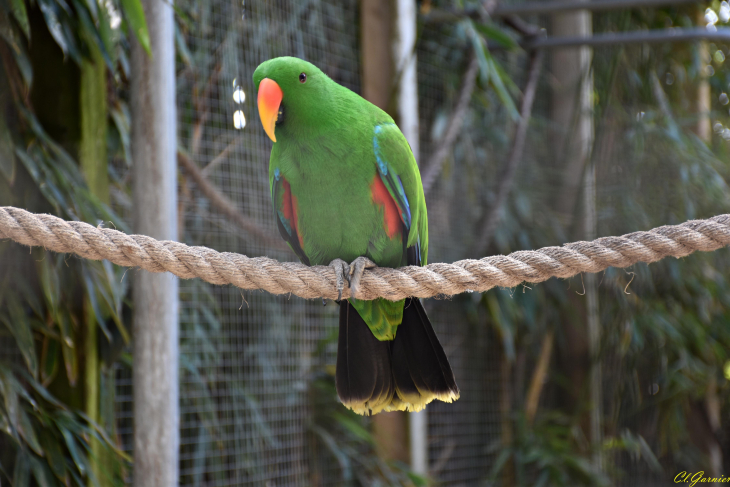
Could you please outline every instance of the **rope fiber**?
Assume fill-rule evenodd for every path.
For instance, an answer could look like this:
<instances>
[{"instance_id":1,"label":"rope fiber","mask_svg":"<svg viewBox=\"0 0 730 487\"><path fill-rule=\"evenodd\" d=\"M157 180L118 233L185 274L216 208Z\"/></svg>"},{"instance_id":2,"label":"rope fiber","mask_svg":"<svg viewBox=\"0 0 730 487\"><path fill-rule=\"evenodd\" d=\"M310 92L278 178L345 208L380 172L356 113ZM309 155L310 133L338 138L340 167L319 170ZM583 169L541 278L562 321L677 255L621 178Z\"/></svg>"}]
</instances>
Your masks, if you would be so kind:
<instances>
[{"instance_id":1,"label":"rope fiber","mask_svg":"<svg viewBox=\"0 0 730 487\"><path fill-rule=\"evenodd\" d=\"M369 300L381 297L394 301L413 296L420 297L447 296L469 291L484 292L496 286L513 287L523 282L538 283L553 277L567 278L583 272L595 273L610 267L626 267L639 262L652 263L669 256L680 258L697 251L713 251L730 244L730 215L725 214L704 220L692 220L679 225L669 225L616 237L604 237L588 242L582 241L530 251L519 251L509 254L457 261L452 264L434 263L423 267L409 266L396 269L379 267L365 271L360 282L357 298ZM292 294L308 299L320 298L338 299L335 270L328 266L306 266L299 263L281 262L265 257L250 258L242 254L220 252L204 247L194 247L172 241L159 241L143 235L128 235L112 229L97 227L79 221L67 221L48 214L36 214L14 207L0 207L0 239L10 239L26 246L40 246L59 253L73 253L87 259L98 260L106 259L119 266L136 267L152 272L169 272L185 279L197 277L216 285L232 284L242 289L251 290L261 289L274 294ZM350 290L346 285L341 297L350 297Z\"/></svg>"}]
</instances>

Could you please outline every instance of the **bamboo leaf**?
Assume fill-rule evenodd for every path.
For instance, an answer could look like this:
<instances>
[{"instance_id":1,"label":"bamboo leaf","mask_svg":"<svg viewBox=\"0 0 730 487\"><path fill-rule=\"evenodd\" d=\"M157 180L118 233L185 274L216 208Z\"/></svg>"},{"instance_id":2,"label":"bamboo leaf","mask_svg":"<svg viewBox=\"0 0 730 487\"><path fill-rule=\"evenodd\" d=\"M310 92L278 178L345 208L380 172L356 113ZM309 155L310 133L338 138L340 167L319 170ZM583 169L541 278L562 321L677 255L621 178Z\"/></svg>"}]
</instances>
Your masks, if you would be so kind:
<instances>
[{"instance_id":1,"label":"bamboo leaf","mask_svg":"<svg viewBox=\"0 0 730 487\"><path fill-rule=\"evenodd\" d=\"M0 409L0 432L4 433L12 438L13 434L12 429L10 425L10 422L6 414ZM0 384L0 394L2 393L2 389Z\"/></svg>"},{"instance_id":2,"label":"bamboo leaf","mask_svg":"<svg viewBox=\"0 0 730 487\"><path fill-rule=\"evenodd\" d=\"M127 166L131 166L130 137L131 128L130 125L130 118L128 108L120 103L119 104L110 108L110 114L119 135L121 141L124 154L124 158Z\"/></svg>"},{"instance_id":3,"label":"bamboo leaf","mask_svg":"<svg viewBox=\"0 0 730 487\"><path fill-rule=\"evenodd\" d=\"M39 383L30 376L26 371L20 370L18 373L27 380L27 383L44 399L51 404L56 408L60 410L65 410L65 406L60 402L53 396Z\"/></svg>"},{"instance_id":4,"label":"bamboo leaf","mask_svg":"<svg viewBox=\"0 0 730 487\"><path fill-rule=\"evenodd\" d=\"M407 473L408 478L413 482L413 484L417 487L427 487L429 484L428 478L417 474L413 472L409 471Z\"/></svg>"},{"instance_id":5,"label":"bamboo leaf","mask_svg":"<svg viewBox=\"0 0 730 487\"><path fill-rule=\"evenodd\" d=\"M53 473L59 480L64 481L66 477L66 460L61 447L59 443L59 439L52 433L50 428L47 428L42 431L39 439L43 448L44 453L48 463Z\"/></svg>"},{"instance_id":6,"label":"bamboo leaf","mask_svg":"<svg viewBox=\"0 0 730 487\"><path fill-rule=\"evenodd\" d=\"M107 339L111 342L113 338L106 324L104 314L101 309L97 297L97 290L98 288L92 280L92 272L87 265L83 265L82 267L84 286L94 315L94 319L102 330Z\"/></svg>"},{"instance_id":7,"label":"bamboo leaf","mask_svg":"<svg viewBox=\"0 0 730 487\"><path fill-rule=\"evenodd\" d=\"M99 19L99 12L96 0L85 0L86 7L88 8L88 11L93 19L94 23L98 23Z\"/></svg>"},{"instance_id":8,"label":"bamboo leaf","mask_svg":"<svg viewBox=\"0 0 730 487\"><path fill-rule=\"evenodd\" d=\"M18 431L27 444L34 452L40 456L43 456L43 450L37 436L29 416L23 408L19 408L18 423Z\"/></svg>"},{"instance_id":9,"label":"bamboo leaf","mask_svg":"<svg viewBox=\"0 0 730 487\"><path fill-rule=\"evenodd\" d=\"M25 487L30 485L30 465L28 459L28 454L24 449L19 449L16 458L13 475L13 481L12 483L13 487Z\"/></svg>"},{"instance_id":10,"label":"bamboo leaf","mask_svg":"<svg viewBox=\"0 0 730 487\"><path fill-rule=\"evenodd\" d=\"M0 367L0 394L3 398L4 408L7 415L6 420L8 421L7 430L9 435L19 441L19 439L16 434L19 430L18 421L18 417L20 408L20 404L16 388L12 382L12 374L5 367Z\"/></svg>"},{"instance_id":11,"label":"bamboo leaf","mask_svg":"<svg viewBox=\"0 0 730 487\"><path fill-rule=\"evenodd\" d=\"M108 435L106 431L97 423L90 418L82 411L78 411L79 416L85 420L88 424L85 434L89 434L102 441L120 457L126 461L132 462L132 458L127 453L120 449Z\"/></svg>"},{"instance_id":12,"label":"bamboo leaf","mask_svg":"<svg viewBox=\"0 0 730 487\"><path fill-rule=\"evenodd\" d=\"M47 27L51 35L61 49L65 57L69 52L69 46L61 24L58 18L58 14L56 10L56 3L49 0L39 0L38 2L46 22Z\"/></svg>"},{"instance_id":13,"label":"bamboo leaf","mask_svg":"<svg viewBox=\"0 0 730 487\"><path fill-rule=\"evenodd\" d=\"M490 53L486 47L482 37L477 32L473 22L468 19L465 24L465 29L472 43L473 49L479 65L480 75L484 84L492 86L497 96L505 107L513 120L517 120L519 116L517 109L503 82L495 65L496 64Z\"/></svg>"},{"instance_id":14,"label":"bamboo leaf","mask_svg":"<svg viewBox=\"0 0 730 487\"><path fill-rule=\"evenodd\" d=\"M34 457L30 456L29 458L31 465L33 474L39 487L52 487L56 484L53 477L53 474L46 463Z\"/></svg>"},{"instance_id":15,"label":"bamboo leaf","mask_svg":"<svg viewBox=\"0 0 730 487\"><path fill-rule=\"evenodd\" d=\"M38 364L30 321L21 306L18 300L11 300L8 304L9 316L0 318L14 337L26 364L33 377L37 377L38 371Z\"/></svg>"},{"instance_id":16,"label":"bamboo leaf","mask_svg":"<svg viewBox=\"0 0 730 487\"><path fill-rule=\"evenodd\" d=\"M52 185L51 183L45 181L36 161L24 151L16 147L16 154L37 185L38 188L49 203L53 206L56 213L60 213L61 206L58 201L56 193L50 189Z\"/></svg>"},{"instance_id":17,"label":"bamboo leaf","mask_svg":"<svg viewBox=\"0 0 730 487\"><path fill-rule=\"evenodd\" d=\"M140 0L120 0L121 6L126 20L130 28L148 55L152 55L148 30L142 5Z\"/></svg>"},{"instance_id":18,"label":"bamboo leaf","mask_svg":"<svg viewBox=\"0 0 730 487\"><path fill-rule=\"evenodd\" d=\"M86 475L88 465L86 457L83 454L79 449L74 436L68 428L68 423L64 420L57 421L57 425L65 441L65 443L74 462L77 468L82 475Z\"/></svg>"},{"instance_id":19,"label":"bamboo leaf","mask_svg":"<svg viewBox=\"0 0 730 487\"><path fill-rule=\"evenodd\" d=\"M12 285L27 304L27 305L31 307L37 318L44 318L45 312L36 290L32 289L30 283L26 280L15 280ZM0 292L3 292L3 288L0 286Z\"/></svg>"},{"instance_id":20,"label":"bamboo leaf","mask_svg":"<svg viewBox=\"0 0 730 487\"><path fill-rule=\"evenodd\" d=\"M4 377L4 382L14 389L18 396L22 397L24 399L32 406L34 410L38 410L38 406L36 402L30 395L24 386L18 381L13 373L9 369L3 368L2 373Z\"/></svg>"},{"instance_id":21,"label":"bamboo leaf","mask_svg":"<svg viewBox=\"0 0 730 487\"><path fill-rule=\"evenodd\" d=\"M193 66L192 56L179 26L177 22L175 24L175 40L176 50L182 61L186 66Z\"/></svg>"},{"instance_id":22,"label":"bamboo leaf","mask_svg":"<svg viewBox=\"0 0 730 487\"><path fill-rule=\"evenodd\" d=\"M56 376L61 358L60 348L60 344L58 340L52 339L46 336L44 338L41 355L41 376L40 378L44 386L47 386L53 379Z\"/></svg>"},{"instance_id":23,"label":"bamboo leaf","mask_svg":"<svg viewBox=\"0 0 730 487\"><path fill-rule=\"evenodd\" d=\"M74 386L78 377L78 360L76 350L75 331L70 317L65 313L59 313L58 319L61 330L61 348L67 375L70 384Z\"/></svg>"},{"instance_id":24,"label":"bamboo leaf","mask_svg":"<svg viewBox=\"0 0 730 487\"><path fill-rule=\"evenodd\" d=\"M82 48L78 45L76 35L76 27L71 25L67 22L63 22L61 27L66 38L69 55L74 61L77 65L81 66L83 59L83 53ZM55 0L60 4L61 2L59 0Z\"/></svg>"},{"instance_id":25,"label":"bamboo leaf","mask_svg":"<svg viewBox=\"0 0 730 487\"><path fill-rule=\"evenodd\" d=\"M109 315L116 325L126 345L132 340L124 324L120 315L121 305L121 301L123 294L122 289L113 289L115 277L111 265L108 261L104 261L104 268L106 271L106 277L98 275L98 280L96 284L96 289L103 299L108 311ZM111 335L108 336L110 343L113 341Z\"/></svg>"},{"instance_id":26,"label":"bamboo leaf","mask_svg":"<svg viewBox=\"0 0 730 487\"><path fill-rule=\"evenodd\" d=\"M15 59L17 67L20 71L24 81L29 86L32 81L32 67L26 51L25 45L20 35L15 27L10 21L8 15L2 15L0 18L0 38L4 39L9 47ZM22 3L24 0L18 0Z\"/></svg>"},{"instance_id":27,"label":"bamboo leaf","mask_svg":"<svg viewBox=\"0 0 730 487\"><path fill-rule=\"evenodd\" d=\"M352 480L352 469L349 457L343 453L342 449L338 444L332 435L322 428L318 426L312 426L312 431L321 438L324 444L340 465L343 482L348 483Z\"/></svg>"},{"instance_id":28,"label":"bamboo leaf","mask_svg":"<svg viewBox=\"0 0 730 487\"><path fill-rule=\"evenodd\" d=\"M48 306L49 306L51 314L55 316L57 314L60 301L60 284L57 269L51 257L47 256L39 263L40 271L40 276L41 286Z\"/></svg>"},{"instance_id":29,"label":"bamboo leaf","mask_svg":"<svg viewBox=\"0 0 730 487\"><path fill-rule=\"evenodd\" d=\"M512 453L510 449L502 449L495 460L490 474L490 478L495 479L496 477L510 458Z\"/></svg>"},{"instance_id":30,"label":"bamboo leaf","mask_svg":"<svg viewBox=\"0 0 730 487\"><path fill-rule=\"evenodd\" d=\"M25 0L11 0L11 10L13 15L27 38L30 39L30 28L29 21L25 4Z\"/></svg>"},{"instance_id":31,"label":"bamboo leaf","mask_svg":"<svg viewBox=\"0 0 730 487\"><path fill-rule=\"evenodd\" d=\"M361 440L374 445L375 442L371 434L356 420L338 412L333 413L333 418L343 427L357 438Z\"/></svg>"},{"instance_id":32,"label":"bamboo leaf","mask_svg":"<svg viewBox=\"0 0 730 487\"><path fill-rule=\"evenodd\" d=\"M0 175L2 175L11 186L14 182L16 173L16 159L14 153L14 145L10 131L7 126L5 117L0 117Z\"/></svg>"},{"instance_id":33,"label":"bamboo leaf","mask_svg":"<svg viewBox=\"0 0 730 487\"><path fill-rule=\"evenodd\" d=\"M103 45L111 60L110 68L113 72L117 61L116 46L119 41L119 35L116 30L111 28L111 20L108 12L106 8L100 10L100 20L94 23L98 26L98 33Z\"/></svg>"},{"instance_id":34,"label":"bamboo leaf","mask_svg":"<svg viewBox=\"0 0 730 487\"><path fill-rule=\"evenodd\" d=\"M475 23L475 27L477 31L483 34L485 38L497 41L505 47L511 49L519 47L516 41L506 32L495 25L490 23Z\"/></svg>"},{"instance_id":35,"label":"bamboo leaf","mask_svg":"<svg viewBox=\"0 0 730 487\"><path fill-rule=\"evenodd\" d=\"M96 18L93 20L86 9L78 0L74 0L73 3L78 13L78 17L81 23L81 27L86 35L87 42L94 45L90 49L98 48L108 68L113 70L112 62L105 43L101 37L96 25L98 22L96 11L91 14ZM96 5L95 0L87 0L87 2Z\"/></svg>"},{"instance_id":36,"label":"bamboo leaf","mask_svg":"<svg viewBox=\"0 0 730 487\"><path fill-rule=\"evenodd\" d=\"M488 60L490 76L490 83L501 102L507 109L512 119L516 121L519 117L519 113L510 94L505 86L502 76L499 75L501 70L498 66L498 64L490 54Z\"/></svg>"}]
</instances>

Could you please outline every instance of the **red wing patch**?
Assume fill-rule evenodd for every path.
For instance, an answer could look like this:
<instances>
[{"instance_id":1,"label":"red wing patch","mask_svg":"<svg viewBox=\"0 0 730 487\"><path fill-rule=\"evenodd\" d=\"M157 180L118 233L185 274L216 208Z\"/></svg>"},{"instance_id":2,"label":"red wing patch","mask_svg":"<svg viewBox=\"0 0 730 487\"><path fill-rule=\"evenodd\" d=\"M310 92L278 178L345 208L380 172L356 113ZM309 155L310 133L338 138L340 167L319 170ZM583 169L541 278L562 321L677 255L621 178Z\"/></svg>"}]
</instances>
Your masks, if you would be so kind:
<instances>
[{"instance_id":1,"label":"red wing patch","mask_svg":"<svg viewBox=\"0 0 730 487\"><path fill-rule=\"evenodd\" d=\"M303 247L303 236L298 227L298 202L296 197L291 192L290 185L286 179L282 178L282 183L284 191L282 205L282 211L284 218L288 221L291 226L293 231L297 236L301 247Z\"/></svg>"},{"instance_id":2,"label":"red wing patch","mask_svg":"<svg viewBox=\"0 0 730 487\"><path fill-rule=\"evenodd\" d=\"M397 206L394 201L377 172L371 185L371 191L373 202L377 205L382 207L384 211L384 220L383 225L387 235L391 239L400 231L401 223L400 213Z\"/></svg>"}]
</instances>

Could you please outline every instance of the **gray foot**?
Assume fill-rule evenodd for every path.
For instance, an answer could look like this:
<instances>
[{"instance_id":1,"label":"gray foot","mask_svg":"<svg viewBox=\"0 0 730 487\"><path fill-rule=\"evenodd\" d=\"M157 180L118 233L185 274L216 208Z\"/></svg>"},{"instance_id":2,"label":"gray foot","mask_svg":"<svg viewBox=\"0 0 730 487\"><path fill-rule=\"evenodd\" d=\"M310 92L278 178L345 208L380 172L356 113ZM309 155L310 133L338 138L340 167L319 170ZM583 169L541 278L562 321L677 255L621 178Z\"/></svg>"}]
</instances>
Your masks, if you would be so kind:
<instances>
[{"instance_id":1,"label":"gray foot","mask_svg":"<svg viewBox=\"0 0 730 487\"><path fill-rule=\"evenodd\" d=\"M348 281L350 285L351 293L351 297L357 297L361 278L365 269L370 269L378 266L366 257L362 256L356 259L349 267L349 271L350 277Z\"/></svg>"},{"instance_id":2,"label":"gray foot","mask_svg":"<svg viewBox=\"0 0 730 487\"><path fill-rule=\"evenodd\" d=\"M329 267L332 267L334 269L336 277L336 284L338 292L338 301L342 300L342 294L344 287L345 280L350 286L350 278L351 266L341 259L335 259L329 263Z\"/></svg>"}]
</instances>

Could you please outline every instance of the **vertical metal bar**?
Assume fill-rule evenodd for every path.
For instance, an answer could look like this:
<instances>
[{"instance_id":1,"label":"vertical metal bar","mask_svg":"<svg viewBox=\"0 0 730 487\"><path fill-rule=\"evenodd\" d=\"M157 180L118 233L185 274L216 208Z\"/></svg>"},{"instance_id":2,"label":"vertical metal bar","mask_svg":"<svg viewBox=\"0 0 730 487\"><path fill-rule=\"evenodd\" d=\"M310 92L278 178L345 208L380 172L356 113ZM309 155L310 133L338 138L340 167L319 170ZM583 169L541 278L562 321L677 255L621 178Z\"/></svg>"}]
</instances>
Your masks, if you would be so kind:
<instances>
[{"instance_id":1,"label":"vertical metal bar","mask_svg":"<svg viewBox=\"0 0 730 487\"><path fill-rule=\"evenodd\" d=\"M417 77L416 39L417 31L417 8L415 0L396 0L396 28L394 29L392 50L398 83L396 88L397 116L399 127L409 143L416 159L419 160L419 127Z\"/></svg>"},{"instance_id":2,"label":"vertical metal bar","mask_svg":"<svg viewBox=\"0 0 730 487\"><path fill-rule=\"evenodd\" d=\"M134 486L139 487L167 487L178 484L179 415L178 403L178 279L168 273L158 274L136 271L133 282L134 312ZM148 55L135 39L132 46L132 134L134 231L161 240L177 240L176 201L177 197L176 172L176 119L174 59L174 20L171 2L156 0L142 0L150 37L152 56Z\"/></svg>"},{"instance_id":3,"label":"vertical metal bar","mask_svg":"<svg viewBox=\"0 0 730 487\"><path fill-rule=\"evenodd\" d=\"M418 103L416 46L417 12L416 2L412 0L396 0L396 26L393 39L393 53L396 69L398 82L396 92L398 123L401 130L408 141L416 159L419 160L419 120ZM416 474L427 475L428 469L427 426L427 409L420 412L408 414L408 424L411 467Z\"/></svg>"}]
</instances>

